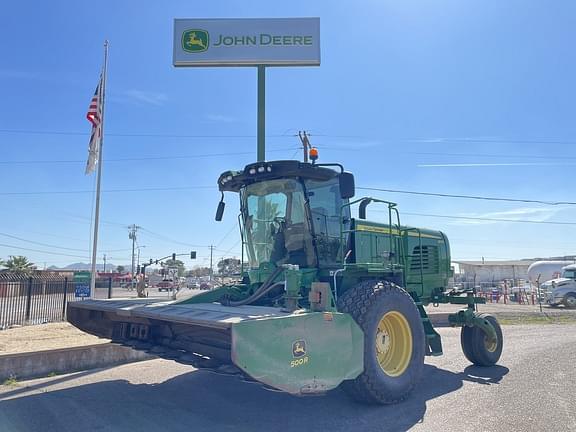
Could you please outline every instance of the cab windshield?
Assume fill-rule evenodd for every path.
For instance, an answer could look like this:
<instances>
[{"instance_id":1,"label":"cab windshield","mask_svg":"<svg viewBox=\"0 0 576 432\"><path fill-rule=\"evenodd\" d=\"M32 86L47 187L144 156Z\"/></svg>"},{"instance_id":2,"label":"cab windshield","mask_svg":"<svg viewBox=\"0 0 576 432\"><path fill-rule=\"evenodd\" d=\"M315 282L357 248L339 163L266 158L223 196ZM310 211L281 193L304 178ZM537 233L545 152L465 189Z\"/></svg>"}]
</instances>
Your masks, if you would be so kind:
<instances>
[{"instance_id":1,"label":"cab windshield","mask_svg":"<svg viewBox=\"0 0 576 432\"><path fill-rule=\"evenodd\" d=\"M568 270L564 270L563 275L564 278L572 279L576 279L576 269L570 269Z\"/></svg>"},{"instance_id":2,"label":"cab windshield","mask_svg":"<svg viewBox=\"0 0 576 432\"><path fill-rule=\"evenodd\" d=\"M301 183L293 179L279 179L247 185L241 191L242 214L244 230L244 239L250 267L257 268L261 263L270 262L280 265L287 263L299 265L305 267L311 267L315 265L315 257L312 242L312 235L306 215L304 193Z\"/></svg>"}]
</instances>

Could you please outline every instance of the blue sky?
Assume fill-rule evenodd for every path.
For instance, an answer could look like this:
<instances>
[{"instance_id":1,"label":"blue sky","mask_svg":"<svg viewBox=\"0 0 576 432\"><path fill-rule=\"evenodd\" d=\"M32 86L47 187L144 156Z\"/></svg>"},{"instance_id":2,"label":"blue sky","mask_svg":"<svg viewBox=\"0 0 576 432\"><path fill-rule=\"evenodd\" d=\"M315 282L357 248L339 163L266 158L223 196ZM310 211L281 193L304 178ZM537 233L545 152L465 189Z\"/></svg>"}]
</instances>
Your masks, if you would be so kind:
<instances>
[{"instance_id":1,"label":"blue sky","mask_svg":"<svg viewBox=\"0 0 576 432\"><path fill-rule=\"evenodd\" d=\"M90 127L84 116L102 64L102 42L110 39L109 74L105 124L104 163L99 260L105 251L113 264L130 263L129 223L141 226L138 238L143 259L196 249L200 258L193 264L206 265L209 245L216 245L215 258L239 253L235 200L230 196L224 222L212 220L219 195L214 187L218 173L240 167L255 159L256 105L256 70L252 68L175 68L171 65L173 18L246 17L321 17L322 63L320 67L276 68L267 71L267 159L299 158L297 130L307 129L324 162L339 161L356 174L357 186L404 190L547 200L574 201L571 174L576 163L576 124L574 117L576 62L572 49L576 34L576 4L570 1L498 0L275 2L252 1L172 2L101 1L98 5L71 1L2 3L0 33L0 178L1 184L0 245L0 258L23 253L41 267L88 260L94 176L83 175ZM453 199L375 192L371 195L398 202L406 224L443 230L451 240L454 259L508 259L576 253L571 241L575 226L455 219L427 215L576 222L576 207ZM381 220L385 214L372 211L369 217ZM173 159L119 160L158 157ZM174 190L126 191L153 188Z\"/></svg>"}]
</instances>

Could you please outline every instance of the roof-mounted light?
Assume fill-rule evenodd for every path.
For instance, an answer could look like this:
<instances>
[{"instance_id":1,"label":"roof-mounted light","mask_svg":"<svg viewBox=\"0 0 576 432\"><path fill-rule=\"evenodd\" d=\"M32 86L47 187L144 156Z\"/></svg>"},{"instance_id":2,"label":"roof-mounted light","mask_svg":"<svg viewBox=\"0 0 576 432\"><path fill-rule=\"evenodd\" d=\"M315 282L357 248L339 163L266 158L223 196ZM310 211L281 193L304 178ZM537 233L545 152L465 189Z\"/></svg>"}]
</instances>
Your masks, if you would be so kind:
<instances>
[{"instance_id":1,"label":"roof-mounted light","mask_svg":"<svg viewBox=\"0 0 576 432\"><path fill-rule=\"evenodd\" d=\"M318 149L315 147L311 147L309 151L309 156L310 160L314 163L318 158Z\"/></svg>"}]
</instances>

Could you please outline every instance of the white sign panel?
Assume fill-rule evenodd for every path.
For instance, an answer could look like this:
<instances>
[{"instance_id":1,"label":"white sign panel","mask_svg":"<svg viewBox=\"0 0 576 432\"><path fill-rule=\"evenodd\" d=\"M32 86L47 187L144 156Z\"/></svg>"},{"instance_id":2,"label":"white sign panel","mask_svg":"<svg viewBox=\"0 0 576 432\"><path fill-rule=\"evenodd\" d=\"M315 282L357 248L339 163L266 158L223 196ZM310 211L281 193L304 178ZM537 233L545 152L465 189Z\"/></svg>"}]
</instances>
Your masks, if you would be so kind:
<instances>
[{"instance_id":1,"label":"white sign panel","mask_svg":"<svg viewBox=\"0 0 576 432\"><path fill-rule=\"evenodd\" d=\"M283 18L281 19L175 19L174 30L174 49L173 62L174 66L253 66L257 65L280 66L320 66L320 18Z\"/></svg>"}]
</instances>

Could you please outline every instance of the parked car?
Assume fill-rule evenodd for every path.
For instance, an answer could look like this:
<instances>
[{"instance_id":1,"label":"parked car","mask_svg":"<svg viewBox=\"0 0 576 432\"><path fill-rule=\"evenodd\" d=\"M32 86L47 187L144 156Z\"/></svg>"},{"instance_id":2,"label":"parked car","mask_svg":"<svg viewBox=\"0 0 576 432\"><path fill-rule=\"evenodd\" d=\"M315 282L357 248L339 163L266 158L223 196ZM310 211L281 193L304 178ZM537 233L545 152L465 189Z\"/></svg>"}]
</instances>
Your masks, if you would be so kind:
<instances>
[{"instance_id":1,"label":"parked car","mask_svg":"<svg viewBox=\"0 0 576 432\"><path fill-rule=\"evenodd\" d=\"M165 280L165 281L158 282L156 286L157 286L159 292L165 291L168 292L174 289L174 282L169 280Z\"/></svg>"}]
</instances>

